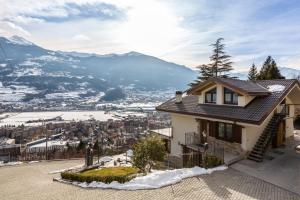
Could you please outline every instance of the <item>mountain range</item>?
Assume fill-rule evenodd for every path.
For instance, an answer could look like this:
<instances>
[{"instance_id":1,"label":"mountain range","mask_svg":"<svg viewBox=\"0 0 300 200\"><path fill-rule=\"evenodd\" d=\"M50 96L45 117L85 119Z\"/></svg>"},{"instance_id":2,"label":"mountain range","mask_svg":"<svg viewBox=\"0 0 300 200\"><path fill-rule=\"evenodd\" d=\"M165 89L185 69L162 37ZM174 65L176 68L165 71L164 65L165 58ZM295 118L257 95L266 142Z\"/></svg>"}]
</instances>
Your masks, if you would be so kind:
<instances>
[{"instance_id":1,"label":"mountain range","mask_svg":"<svg viewBox=\"0 0 300 200\"><path fill-rule=\"evenodd\" d=\"M13 101L32 100L38 98L54 99L59 98L71 98L95 96L101 96L114 88L129 88L147 91L172 89L173 90L182 90L187 88L187 84L193 81L197 77L197 72L185 66L165 61L155 57L136 52L131 52L123 54L110 54L104 55L74 52L55 51L46 49L35 44L19 36L13 36L9 38L0 37L0 94L1 92L0 102ZM300 70L285 67L281 67L280 70L282 74L288 78L292 78L300 74ZM233 73L233 75L241 79L247 79L247 71Z\"/></svg>"},{"instance_id":2,"label":"mountain range","mask_svg":"<svg viewBox=\"0 0 300 200\"><path fill-rule=\"evenodd\" d=\"M68 98L74 96L94 96L107 91L111 91L112 88L124 88L129 87L135 89L148 91L174 89L184 89L189 82L195 78L195 72L189 68L184 66L162 60L158 58L136 52L131 52L123 54L111 54L103 55L73 52L54 51L43 48L25 39L18 36L14 36L10 38L0 37L0 93L5 94L7 98L10 93L18 93L19 89L33 92L19 97L15 101L22 99L30 100L34 98L56 98L61 97Z\"/></svg>"}]
</instances>

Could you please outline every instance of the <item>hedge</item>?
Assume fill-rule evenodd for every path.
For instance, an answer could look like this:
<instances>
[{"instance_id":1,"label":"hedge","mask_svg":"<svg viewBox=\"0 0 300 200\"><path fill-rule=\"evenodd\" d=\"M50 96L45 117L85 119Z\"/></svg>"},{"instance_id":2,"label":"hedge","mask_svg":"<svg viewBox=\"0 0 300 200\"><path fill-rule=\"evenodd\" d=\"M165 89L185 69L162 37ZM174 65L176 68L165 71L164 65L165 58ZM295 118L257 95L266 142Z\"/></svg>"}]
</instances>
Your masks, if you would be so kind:
<instances>
[{"instance_id":1,"label":"hedge","mask_svg":"<svg viewBox=\"0 0 300 200\"><path fill-rule=\"evenodd\" d=\"M110 183L114 181L116 181L120 183L124 183L130 181L138 173L138 169L130 167L112 167L110 168L106 168L100 169L94 170L96 169L86 171L81 173L69 172L65 172L61 173L61 177L64 179L69 180L80 182L85 182L89 183L94 181L99 182Z\"/></svg>"},{"instance_id":2,"label":"hedge","mask_svg":"<svg viewBox=\"0 0 300 200\"><path fill-rule=\"evenodd\" d=\"M216 167L223 164L223 163L222 159L221 159L214 155L208 155L210 154L204 156L204 166L207 168L211 168Z\"/></svg>"}]
</instances>

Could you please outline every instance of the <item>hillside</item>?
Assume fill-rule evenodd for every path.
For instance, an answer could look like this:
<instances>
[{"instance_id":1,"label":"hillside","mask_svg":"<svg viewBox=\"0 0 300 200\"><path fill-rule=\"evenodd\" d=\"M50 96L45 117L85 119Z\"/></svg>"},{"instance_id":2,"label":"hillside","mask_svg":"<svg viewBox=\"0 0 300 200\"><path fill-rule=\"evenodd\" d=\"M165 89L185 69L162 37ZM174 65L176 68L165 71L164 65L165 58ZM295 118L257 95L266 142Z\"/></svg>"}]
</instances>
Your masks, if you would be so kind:
<instances>
[{"instance_id":1,"label":"hillside","mask_svg":"<svg viewBox=\"0 0 300 200\"><path fill-rule=\"evenodd\" d=\"M0 92L5 95L0 98L0 102L22 101L23 100L30 101L34 99L46 99L54 100L59 99L86 98L90 96L99 96L112 88L130 88L147 91L154 90L166 90L170 88L177 89L184 89L189 82L195 78L195 72L184 66L168 62L155 57L146 55L136 52L131 52L123 54L113 54L103 55L73 52L54 51L45 49L16 35L10 38L0 37L0 77L1 83Z\"/></svg>"}]
</instances>

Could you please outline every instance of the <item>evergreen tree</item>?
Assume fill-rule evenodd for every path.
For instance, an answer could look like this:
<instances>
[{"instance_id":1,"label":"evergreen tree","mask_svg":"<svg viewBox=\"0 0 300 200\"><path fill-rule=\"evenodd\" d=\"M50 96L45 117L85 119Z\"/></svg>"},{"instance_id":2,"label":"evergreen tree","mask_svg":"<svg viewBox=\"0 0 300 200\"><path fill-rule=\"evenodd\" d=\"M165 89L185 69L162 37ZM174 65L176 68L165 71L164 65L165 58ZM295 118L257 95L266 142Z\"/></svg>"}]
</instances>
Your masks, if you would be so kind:
<instances>
[{"instance_id":1,"label":"evergreen tree","mask_svg":"<svg viewBox=\"0 0 300 200\"><path fill-rule=\"evenodd\" d=\"M271 56L268 56L265 61L260 71L258 78L260 80L266 80L267 78L268 71L270 67L272 59Z\"/></svg>"},{"instance_id":2,"label":"evergreen tree","mask_svg":"<svg viewBox=\"0 0 300 200\"><path fill-rule=\"evenodd\" d=\"M257 69L254 63L253 63L249 71L248 75L248 79L251 80L256 80L258 78L258 74Z\"/></svg>"},{"instance_id":3,"label":"evergreen tree","mask_svg":"<svg viewBox=\"0 0 300 200\"><path fill-rule=\"evenodd\" d=\"M213 47L213 53L210 57L210 59L211 63L207 64L204 64L197 67L198 69L199 75L196 80L192 83L190 85L192 86L198 83L206 80L211 77L229 77L228 71L229 72L234 69L232 67L232 63L230 60L230 56L226 54L224 50L225 46L226 45L222 43L223 38L218 38L216 42L210 45L211 46Z\"/></svg>"},{"instance_id":4,"label":"evergreen tree","mask_svg":"<svg viewBox=\"0 0 300 200\"><path fill-rule=\"evenodd\" d=\"M271 56L268 56L265 61L260 71L258 78L259 80L263 80L280 79L285 79L285 77L281 75L280 71L277 66L276 62L274 60Z\"/></svg>"},{"instance_id":5,"label":"evergreen tree","mask_svg":"<svg viewBox=\"0 0 300 200\"><path fill-rule=\"evenodd\" d=\"M285 77L281 75L280 71L277 66L276 62L273 60L272 60L270 68L268 71L268 79L285 79Z\"/></svg>"}]
</instances>

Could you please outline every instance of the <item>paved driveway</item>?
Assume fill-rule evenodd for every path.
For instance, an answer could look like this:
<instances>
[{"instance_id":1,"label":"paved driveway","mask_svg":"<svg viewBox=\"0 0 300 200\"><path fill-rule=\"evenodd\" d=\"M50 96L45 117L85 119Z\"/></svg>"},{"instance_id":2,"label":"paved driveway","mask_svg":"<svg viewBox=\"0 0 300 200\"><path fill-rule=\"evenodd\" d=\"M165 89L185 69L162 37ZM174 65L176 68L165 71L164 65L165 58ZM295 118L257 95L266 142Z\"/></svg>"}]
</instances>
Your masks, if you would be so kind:
<instances>
[{"instance_id":1,"label":"paved driveway","mask_svg":"<svg viewBox=\"0 0 300 200\"><path fill-rule=\"evenodd\" d=\"M52 181L52 178L59 175L49 174L49 172L74 166L81 164L84 161L56 161L54 162L45 162L9 167L4 167L0 168L0 199L15 200L53 200L91 200L95 199L99 200L103 199L107 200L112 199L149 199L153 200L160 199L186 199L190 200L195 199L237 199L246 200L250 199L294 200L299 200L300 196L278 187L247 175L232 169L224 171L216 172L210 175L205 175L187 179L175 185L153 190L133 191L106 190L98 189L85 189L70 185L60 183Z\"/></svg>"},{"instance_id":2,"label":"paved driveway","mask_svg":"<svg viewBox=\"0 0 300 200\"><path fill-rule=\"evenodd\" d=\"M231 168L238 170L242 172L261 179L281 187L294 192L300 195L300 154L295 152L295 146L300 143L300 138L288 141L286 148L280 148L273 150L268 151L266 155L269 159L273 158L272 160L264 159L263 163L259 163L252 161L248 160L244 160L237 163L231 166Z\"/></svg>"}]
</instances>

